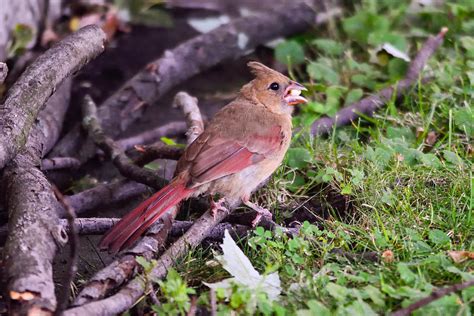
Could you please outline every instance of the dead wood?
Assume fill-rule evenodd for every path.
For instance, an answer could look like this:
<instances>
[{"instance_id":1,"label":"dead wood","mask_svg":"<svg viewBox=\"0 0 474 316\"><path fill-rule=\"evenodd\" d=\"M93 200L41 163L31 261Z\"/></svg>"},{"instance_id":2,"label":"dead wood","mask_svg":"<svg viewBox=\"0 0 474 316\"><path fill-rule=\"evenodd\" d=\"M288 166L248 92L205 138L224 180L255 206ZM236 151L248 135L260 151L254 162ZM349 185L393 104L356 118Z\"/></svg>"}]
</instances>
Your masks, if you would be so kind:
<instances>
[{"instance_id":1,"label":"dead wood","mask_svg":"<svg viewBox=\"0 0 474 316\"><path fill-rule=\"evenodd\" d=\"M174 265L179 258L186 254L189 250L198 246L209 234L215 226L224 219L227 214L223 212L218 212L215 217L207 210L184 235L169 247L157 261L155 268L150 272L150 277L154 279L160 279L166 276L168 269ZM128 310L144 293L145 289L142 277L136 276L119 290L116 294L104 299L95 301L81 306L75 307L65 311L64 315L102 315L117 314ZM117 271L112 276L116 279ZM123 272L123 269L118 270Z\"/></svg>"},{"instance_id":2,"label":"dead wood","mask_svg":"<svg viewBox=\"0 0 474 316\"><path fill-rule=\"evenodd\" d=\"M98 26L87 26L59 42L34 61L25 71L18 80L9 90L4 102L0 107L0 126L1 130L0 137L0 170L6 165L26 143L31 129L40 111L48 99L64 79L78 70L90 60L103 51L104 47L105 35Z\"/></svg>"},{"instance_id":3,"label":"dead wood","mask_svg":"<svg viewBox=\"0 0 474 316\"><path fill-rule=\"evenodd\" d=\"M54 157L52 158L46 158L41 161L41 170L46 171L62 169L75 169L79 167L81 162L77 159L72 157Z\"/></svg>"},{"instance_id":4,"label":"dead wood","mask_svg":"<svg viewBox=\"0 0 474 316\"><path fill-rule=\"evenodd\" d=\"M184 152L184 149L176 146L170 146L160 142L154 144L145 146L136 146L136 151L140 153L138 157L133 160L134 164L140 166L144 166L144 165L157 159L166 159L177 160L181 157Z\"/></svg>"},{"instance_id":5,"label":"dead wood","mask_svg":"<svg viewBox=\"0 0 474 316\"><path fill-rule=\"evenodd\" d=\"M122 180L105 184L101 184L91 189L89 189L71 196L67 197L71 206L75 209L77 214L80 214L95 209L109 205L126 201L141 195L147 194L151 192L150 188L143 184L128 180Z\"/></svg>"},{"instance_id":6,"label":"dead wood","mask_svg":"<svg viewBox=\"0 0 474 316\"><path fill-rule=\"evenodd\" d=\"M162 126L151 129L137 135L130 137L118 140L117 143L123 150L131 150L134 146L139 145L151 144L152 143L158 141L163 137L173 137L181 135L185 133L187 129L186 122L180 121L174 121L166 124Z\"/></svg>"},{"instance_id":7,"label":"dead wood","mask_svg":"<svg viewBox=\"0 0 474 316\"><path fill-rule=\"evenodd\" d=\"M324 117L317 120L311 125L311 135L319 135L331 133L335 126L338 127L350 124L358 118L362 114L372 116L375 111L391 100L398 98L412 89L421 79L421 73L428 60L442 43L445 35L448 30L447 28L443 28L438 35L430 37L424 44L410 64L405 78L397 83L394 87L390 87L383 89L376 94L367 97L338 111L334 117Z\"/></svg>"},{"instance_id":8,"label":"dead wood","mask_svg":"<svg viewBox=\"0 0 474 316\"><path fill-rule=\"evenodd\" d=\"M67 217L68 236L68 240L70 247L68 266L67 272L63 282L64 286L64 290L60 292L58 306L54 314L60 316L67 306L68 306L71 289L72 284L77 271L78 254L79 242L79 234L77 228L75 224L76 215L74 210L69 204L62 194L58 189L54 187L53 189L57 199L61 204L66 211Z\"/></svg>"},{"instance_id":9,"label":"dead wood","mask_svg":"<svg viewBox=\"0 0 474 316\"><path fill-rule=\"evenodd\" d=\"M447 287L435 289L430 295L412 304L405 308L400 309L391 314L391 316L406 316L411 315L413 311L429 304L436 300L441 298L452 293L460 291L472 286L474 286L474 279L472 279L467 281Z\"/></svg>"},{"instance_id":10,"label":"dead wood","mask_svg":"<svg viewBox=\"0 0 474 316\"><path fill-rule=\"evenodd\" d=\"M5 275L10 303L10 314L24 314L42 312L51 314L56 308L56 300L52 272L52 263L58 244L64 244L66 237L58 224L59 220L57 212L60 207L53 193L51 186L42 172L37 168L40 163L40 157L46 153L53 141L47 138L51 135L56 135L55 130L60 128L64 114L69 102L70 80L67 80L50 99L47 103L46 107L40 114L38 123L34 127L26 145L5 169L2 182L5 186L3 190L5 195L6 206L9 211L9 233L4 250L5 264Z\"/></svg>"},{"instance_id":11,"label":"dead wood","mask_svg":"<svg viewBox=\"0 0 474 316\"><path fill-rule=\"evenodd\" d=\"M173 49L165 52L163 56L150 64L123 85L121 89L106 100L100 107L98 114L105 132L112 137L116 137L132 123L142 115L147 105L153 104L161 97L172 88L193 76L220 63L225 60L232 59L248 54L257 46L276 38L286 36L303 31L314 24L316 13L304 3L298 2L288 2L285 6L273 7L266 12L258 15L239 18L210 32L203 34L184 42ZM53 156L76 156L79 152L81 161L85 161L95 154L93 146L84 146L84 138L79 137L79 126L75 127L61 141L53 152Z\"/></svg>"},{"instance_id":12,"label":"dead wood","mask_svg":"<svg viewBox=\"0 0 474 316\"><path fill-rule=\"evenodd\" d=\"M204 130L204 124L197 102L198 102L197 98L193 97L185 92L182 91L177 93L174 99L173 107L179 108L184 114L187 126L187 130L186 134L187 138L187 145L191 144Z\"/></svg>"},{"instance_id":13,"label":"dead wood","mask_svg":"<svg viewBox=\"0 0 474 316\"><path fill-rule=\"evenodd\" d=\"M83 122L84 127L95 144L106 153L107 156L111 158L114 164L122 175L125 177L150 186L157 190L165 186L168 182L167 180L160 177L153 171L138 167L133 162L117 144L113 140L113 139L105 134L102 128L101 122L99 121L97 108L95 103L90 96L86 95L82 107L84 117Z\"/></svg>"}]
</instances>

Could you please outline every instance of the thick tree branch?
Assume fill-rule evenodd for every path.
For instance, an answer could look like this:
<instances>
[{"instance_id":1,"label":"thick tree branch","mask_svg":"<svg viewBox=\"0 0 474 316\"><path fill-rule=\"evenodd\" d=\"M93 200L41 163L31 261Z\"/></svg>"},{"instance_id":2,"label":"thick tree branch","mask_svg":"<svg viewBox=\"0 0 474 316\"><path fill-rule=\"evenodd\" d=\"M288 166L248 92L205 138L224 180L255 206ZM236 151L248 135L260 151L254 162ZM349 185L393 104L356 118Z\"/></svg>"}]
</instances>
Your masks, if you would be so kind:
<instances>
[{"instance_id":1,"label":"thick tree branch","mask_svg":"<svg viewBox=\"0 0 474 316\"><path fill-rule=\"evenodd\" d=\"M4 103L0 107L0 170L6 165L26 143L28 136L40 110L59 85L65 78L78 70L90 60L103 51L104 47L105 35L98 26L87 26L56 44L32 63L9 90Z\"/></svg>"},{"instance_id":2,"label":"thick tree branch","mask_svg":"<svg viewBox=\"0 0 474 316\"><path fill-rule=\"evenodd\" d=\"M205 34L200 35L185 42L173 49L165 52L163 56L150 64L122 86L120 90L106 100L99 110L99 116L105 132L112 137L116 137L138 118L142 115L146 105L154 104L161 97L172 88L193 76L224 61L246 55L257 46L276 38L286 36L303 31L314 25L316 14L312 9L302 2L294 1L282 6L275 7L257 17L253 16L242 17ZM96 153L93 147L84 148L84 138L78 138L79 132L79 127L77 127L64 137L53 153L54 156L73 156L80 152L82 161L88 159Z\"/></svg>"},{"instance_id":3,"label":"thick tree branch","mask_svg":"<svg viewBox=\"0 0 474 316\"><path fill-rule=\"evenodd\" d=\"M448 29L444 27L437 36L430 37L419 51L411 63L404 79L397 83L395 87L390 87L383 89L376 94L365 98L353 104L348 106L337 112L333 118L327 117L320 118L313 123L310 132L314 135L328 134L333 130L334 126L340 127L351 123L359 117L360 113L371 116L379 108L394 98L398 98L414 87L418 82L422 71L428 60L442 43L445 35Z\"/></svg>"},{"instance_id":4,"label":"thick tree branch","mask_svg":"<svg viewBox=\"0 0 474 316\"><path fill-rule=\"evenodd\" d=\"M3 188L6 198L6 205L9 211L9 233L5 247L5 271L10 302L10 314L25 314L38 312L51 313L56 309L56 302L52 272L52 263L58 244L63 244L67 238L58 224L59 220L57 212L60 207L46 178L37 167L40 163L40 157L45 154L53 142L48 136L57 135L54 131L61 125L65 111L69 102L70 80L67 80L49 100L45 109L40 113L39 122L34 128L25 147L8 165L5 169L2 182L7 185ZM25 296L32 299L24 300Z\"/></svg>"}]
</instances>

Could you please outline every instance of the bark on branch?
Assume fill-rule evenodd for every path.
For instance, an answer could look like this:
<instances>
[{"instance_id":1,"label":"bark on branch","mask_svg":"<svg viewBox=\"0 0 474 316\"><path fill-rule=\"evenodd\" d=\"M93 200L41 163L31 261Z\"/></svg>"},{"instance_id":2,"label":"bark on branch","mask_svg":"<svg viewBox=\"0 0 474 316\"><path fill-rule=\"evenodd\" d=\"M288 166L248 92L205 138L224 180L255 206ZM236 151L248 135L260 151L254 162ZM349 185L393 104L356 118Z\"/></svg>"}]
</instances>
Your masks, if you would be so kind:
<instances>
[{"instance_id":1,"label":"bark on branch","mask_svg":"<svg viewBox=\"0 0 474 316\"><path fill-rule=\"evenodd\" d=\"M98 26L87 26L62 40L34 61L25 71L14 85L8 91L5 101L0 107L0 170L6 165L26 143L31 129L40 111L48 99L65 78L78 70L90 60L102 52L104 48L105 34Z\"/></svg>"},{"instance_id":2,"label":"bark on branch","mask_svg":"<svg viewBox=\"0 0 474 316\"><path fill-rule=\"evenodd\" d=\"M420 78L420 75L428 60L442 43L445 35L448 30L447 28L443 28L438 35L430 37L424 44L410 64L408 71L404 79L397 83L394 87L390 87L383 89L376 94L365 98L338 111L334 117L324 117L317 120L312 124L311 130L311 134L316 135L328 134L333 130L334 126L338 127L350 124L359 117L361 113L367 115L372 116L375 111L394 98L397 98L406 93L415 86Z\"/></svg>"},{"instance_id":3,"label":"bark on branch","mask_svg":"<svg viewBox=\"0 0 474 316\"><path fill-rule=\"evenodd\" d=\"M197 98L193 97L185 92L178 92L175 97L173 106L181 109L185 117L186 122L188 127L188 130L186 134L187 138L187 145L191 144L204 130L204 125L203 121L197 102L198 102Z\"/></svg>"},{"instance_id":4,"label":"bark on branch","mask_svg":"<svg viewBox=\"0 0 474 316\"><path fill-rule=\"evenodd\" d=\"M102 123L105 132L112 137L116 137L138 118L142 115L146 105L150 105L154 103L173 87L189 78L226 60L246 55L257 46L276 38L286 36L303 31L314 24L316 13L304 3L295 1L258 15L239 18L210 32L203 34L184 42L172 50L166 51L162 57L151 63L131 79L124 84L121 89L106 100L100 107L98 115ZM54 156L73 156L81 152L81 160L86 160L96 153L92 145L86 150L83 138L78 138L79 132L78 126L63 138L53 153Z\"/></svg>"},{"instance_id":5,"label":"bark on branch","mask_svg":"<svg viewBox=\"0 0 474 316\"><path fill-rule=\"evenodd\" d=\"M152 187L157 190L165 186L168 182L167 180L160 177L155 173L149 170L138 167L132 161L118 145L108 136L104 132L98 117L98 111L95 103L89 95L86 95L82 107L84 117L83 122L84 127L95 144L106 153L107 156L110 157L114 164L123 176L147 185Z\"/></svg>"},{"instance_id":6,"label":"bark on branch","mask_svg":"<svg viewBox=\"0 0 474 316\"><path fill-rule=\"evenodd\" d=\"M9 211L9 233L5 247L5 274L10 302L10 314L20 315L38 312L52 313L56 307L56 302L52 272L52 263L58 244L63 244L67 239L58 223L58 217L57 212L60 208L49 183L44 175L38 168L41 156L49 150L52 142L49 135L57 135L56 131L60 128L65 111L69 102L70 80L67 80L48 102L46 107L40 115L40 121L34 128L25 147L8 165L5 169L2 181L5 185L6 205Z\"/></svg>"},{"instance_id":7,"label":"bark on branch","mask_svg":"<svg viewBox=\"0 0 474 316\"><path fill-rule=\"evenodd\" d=\"M195 223L185 234L168 248L158 260L157 264L150 274L150 277L154 279L160 279L166 276L168 269L174 265L178 259L187 253L190 249L198 246L225 217L227 214L223 212L218 212L214 218L209 210L195 222ZM137 276L124 286L115 294L107 298L66 310L64 314L68 316L75 315L102 315L117 314L127 310L145 293L145 288L141 277Z\"/></svg>"}]
</instances>

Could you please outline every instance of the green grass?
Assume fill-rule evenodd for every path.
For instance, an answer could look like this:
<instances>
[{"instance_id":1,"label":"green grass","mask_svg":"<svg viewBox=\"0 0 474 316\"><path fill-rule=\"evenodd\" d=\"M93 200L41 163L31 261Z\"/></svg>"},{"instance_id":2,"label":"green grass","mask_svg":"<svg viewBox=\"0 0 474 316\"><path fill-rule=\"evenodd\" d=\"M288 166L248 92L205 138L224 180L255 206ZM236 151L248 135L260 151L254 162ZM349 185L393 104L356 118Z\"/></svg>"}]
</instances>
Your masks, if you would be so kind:
<instances>
[{"instance_id":1,"label":"green grass","mask_svg":"<svg viewBox=\"0 0 474 316\"><path fill-rule=\"evenodd\" d=\"M260 228L240 244L258 271L267 273L278 271L282 282L282 294L279 302L271 302L262 294L235 287L229 301L218 292L218 312L227 316L231 310L241 314L288 315L362 315L387 314L428 295L435 288L461 282L474 277L474 260L454 263L446 251L455 250L474 251L474 180L473 175L474 133L474 6L471 1L448 1L439 8L428 8L420 12L410 9L408 4L389 1L365 1L333 28L299 36L280 45L276 50L276 57L289 65L290 73L309 87L311 103L295 117L295 126L307 127L321 115L333 115L340 108L402 78L407 66L406 62L383 53L375 56L375 49L386 40L412 57L429 34L435 34L444 26L451 28L444 44L429 62L423 74L433 76L432 81L406 95L402 100L391 102L372 118L363 118L351 126L336 129L329 137L313 138L302 132L294 140L284 165L269 184L255 195L259 201L274 212L278 222L291 216L291 209L298 207L312 211L309 199L324 199L328 191L346 196L350 202L349 214L340 217L334 210L326 219L313 224L304 223L299 236L290 238L278 232L266 232ZM177 267L180 276L173 274L162 286L180 279L196 291L199 305L209 309L209 290L202 282L216 282L229 276L220 266L215 264L213 250L200 248L190 253ZM414 315L471 315L474 310L474 287L447 296L417 311ZM359 255L370 252L380 255L390 251L394 260L366 261ZM334 248L357 255L351 259L335 253ZM159 290L159 298L166 303L174 298Z\"/></svg>"}]
</instances>

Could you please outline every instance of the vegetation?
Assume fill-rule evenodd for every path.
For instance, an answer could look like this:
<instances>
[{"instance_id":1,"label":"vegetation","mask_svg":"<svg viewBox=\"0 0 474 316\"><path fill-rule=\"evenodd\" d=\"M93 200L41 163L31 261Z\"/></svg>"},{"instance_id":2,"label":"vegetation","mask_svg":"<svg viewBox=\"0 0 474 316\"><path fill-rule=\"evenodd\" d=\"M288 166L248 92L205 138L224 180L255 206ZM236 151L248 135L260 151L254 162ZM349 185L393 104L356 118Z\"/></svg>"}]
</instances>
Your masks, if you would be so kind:
<instances>
[{"instance_id":1,"label":"vegetation","mask_svg":"<svg viewBox=\"0 0 474 316\"><path fill-rule=\"evenodd\" d=\"M309 199L325 199L327 192L342 194L351 203L345 214L334 210L324 219L312 224L304 222L298 236L291 238L280 232L264 231L260 226L246 239L240 241L240 246L258 271L266 273L278 272L282 283L282 293L278 300L270 301L265 294L235 285L228 300L223 291L217 291L217 312L227 316L231 310L241 314L286 315L364 315L385 314L403 307L430 294L434 288L450 285L474 278L474 260L468 258L474 250L474 183L473 170L474 106L474 5L472 1L447 1L440 6L416 7L415 3L369 0L353 9L353 14L331 24L328 28L287 40L276 47L275 57L286 65L295 79L306 82L311 100L295 117L294 126L304 127L295 137L284 166L258 195L261 202L274 212L278 223L290 217L293 209L304 208L313 213ZM364 117L351 126L336 129L329 137L309 137L306 130L314 120L323 115L333 116L338 109L399 80L403 76L408 64L407 57L413 55L428 35L438 33L443 26L450 28L445 43L427 65L423 75L432 79L400 100L394 100L373 117ZM211 249L200 248L190 253L166 279L157 286L159 299L166 303L153 309L170 314L189 309L192 295L198 295L198 305L210 307L210 292L203 282L216 282L229 276L214 259L216 253ZM474 287L446 296L417 311L414 315L471 315L474 311ZM363 253L376 253L382 260L366 260ZM469 251L462 258L455 251ZM175 306L171 310L166 302L172 301Z\"/></svg>"}]
</instances>

